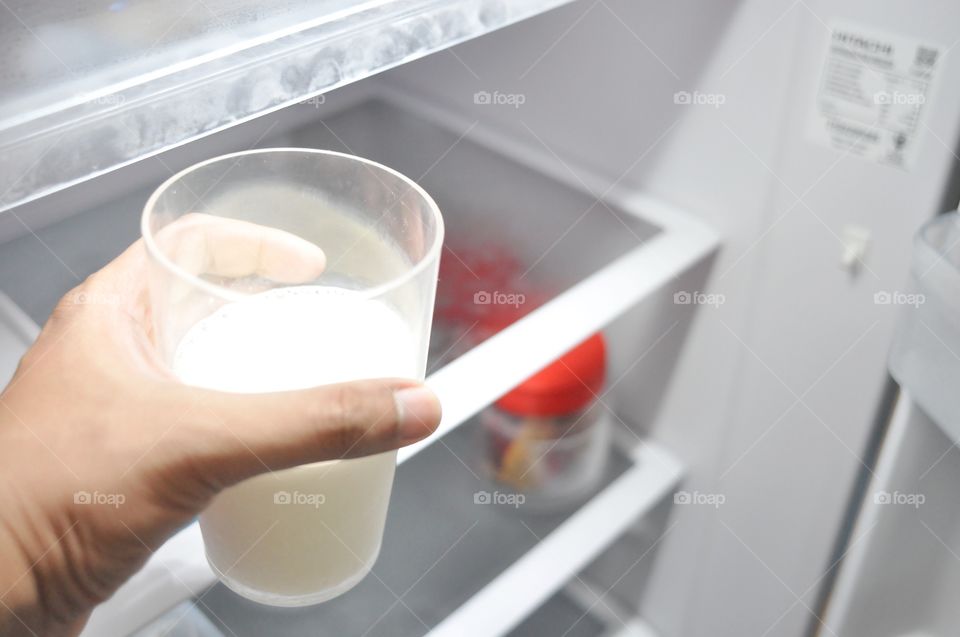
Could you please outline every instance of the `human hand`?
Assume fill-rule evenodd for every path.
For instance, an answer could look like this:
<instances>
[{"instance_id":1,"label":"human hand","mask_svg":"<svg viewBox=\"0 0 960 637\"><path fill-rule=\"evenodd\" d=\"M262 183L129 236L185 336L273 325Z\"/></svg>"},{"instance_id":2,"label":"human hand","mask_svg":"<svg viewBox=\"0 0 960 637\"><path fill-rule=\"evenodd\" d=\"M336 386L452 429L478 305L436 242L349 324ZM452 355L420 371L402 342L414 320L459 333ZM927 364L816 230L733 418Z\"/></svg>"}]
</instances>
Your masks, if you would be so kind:
<instances>
[{"instance_id":1,"label":"human hand","mask_svg":"<svg viewBox=\"0 0 960 637\"><path fill-rule=\"evenodd\" d=\"M65 635L78 633L95 605L107 598L146 561L152 551L194 518L219 490L256 474L329 459L367 455L407 445L432 433L440 419L440 407L435 395L418 383L401 379L370 380L269 394L232 394L185 386L174 378L157 353L146 286L148 258L140 240L62 299L0 398L0 630L0 635ZM201 242L218 235L209 256L193 264L196 272L229 276L256 275L290 284L314 279L324 267L324 255L315 246L286 233L244 223L189 214L179 227ZM95 502L77 501L78 494L99 494Z\"/></svg>"}]
</instances>

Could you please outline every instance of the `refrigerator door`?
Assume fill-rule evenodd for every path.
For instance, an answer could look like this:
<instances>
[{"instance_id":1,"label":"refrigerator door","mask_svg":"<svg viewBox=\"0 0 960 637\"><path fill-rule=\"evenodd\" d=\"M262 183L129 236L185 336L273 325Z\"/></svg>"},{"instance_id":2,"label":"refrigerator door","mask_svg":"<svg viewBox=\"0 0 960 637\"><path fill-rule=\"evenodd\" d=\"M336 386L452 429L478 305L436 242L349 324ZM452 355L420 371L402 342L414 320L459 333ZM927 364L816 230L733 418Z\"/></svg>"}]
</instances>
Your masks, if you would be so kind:
<instances>
[{"instance_id":1,"label":"refrigerator door","mask_svg":"<svg viewBox=\"0 0 960 637\"><path fill-rule=\"evenodd\" d=\"M954 212L939 216L922 227L915 237L908 303L902 303L901 319L890 357L891 372L901 387L901 394L882 444L880 457L858 502L858 518L843 549L842 566L824 623L825 629L842 635L915 636L953 634L960 625L960 610L955 599L960 580L960 501L956 496L956 486L960 480L960 408L956 385L960 368L960 282L958 250L960 243L960 215Z\"/></svg>"},{"instance_id":2,"label":"refrigerator door","mask_svg":"<svg viewBox=\"0 0 960 637\"><path fill-rule=\"evenodd\" d=\"M909 391L902 391L883 444L882 454L863 493L856 522L838 558L842 559L839 574L818 635L869 635L873 637L936 637L955 634L960 622L960 610L956 603L956 592L960 586L960 508L956 496L956 486L960 478L960 458L953 439L918 405Z\"/></svg>"}]
</instances>

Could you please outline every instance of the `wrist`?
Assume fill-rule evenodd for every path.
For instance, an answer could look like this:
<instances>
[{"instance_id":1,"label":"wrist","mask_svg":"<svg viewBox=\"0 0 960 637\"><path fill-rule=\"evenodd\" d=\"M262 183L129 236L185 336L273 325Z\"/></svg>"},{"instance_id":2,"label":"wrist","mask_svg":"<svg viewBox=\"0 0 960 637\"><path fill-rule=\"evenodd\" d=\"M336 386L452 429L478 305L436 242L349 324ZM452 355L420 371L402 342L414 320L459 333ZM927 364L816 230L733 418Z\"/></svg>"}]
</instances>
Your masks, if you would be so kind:
<instances>
[{"instance_id":1,"label":"wrist","mask_svg":"<svg viewBox=\"0 0 960 637\"><path fill-rule=\"evenodd\" d=\"M0 636L28 634L32 631L36 632L36 625L41 616L37 583L31 570L31 565L18 539L9 527L8 511L5 511L0 526L0 603Z\"/></svg>"}]
</instances>

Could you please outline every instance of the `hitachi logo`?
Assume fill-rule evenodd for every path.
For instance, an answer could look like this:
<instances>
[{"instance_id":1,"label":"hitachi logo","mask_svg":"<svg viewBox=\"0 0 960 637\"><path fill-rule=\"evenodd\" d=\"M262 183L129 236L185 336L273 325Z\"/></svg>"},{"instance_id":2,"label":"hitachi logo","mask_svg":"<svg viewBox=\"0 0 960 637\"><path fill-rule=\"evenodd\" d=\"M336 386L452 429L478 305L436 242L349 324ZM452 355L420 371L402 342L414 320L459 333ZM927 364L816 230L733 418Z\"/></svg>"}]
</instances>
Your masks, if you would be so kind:
<instances>
[{"instance_id":1,"label":"hitachi logo","mask_svg":"<svg viewBox=\"0 0 960 637\"><path fill-rule=\"evenodd\" d=\"M894 48L891 43L868 38L858 35L840 31L834 31L832 36L834 41L872 53L877 53L887 55L892 54Z\"/></svg>"}]
</instances>

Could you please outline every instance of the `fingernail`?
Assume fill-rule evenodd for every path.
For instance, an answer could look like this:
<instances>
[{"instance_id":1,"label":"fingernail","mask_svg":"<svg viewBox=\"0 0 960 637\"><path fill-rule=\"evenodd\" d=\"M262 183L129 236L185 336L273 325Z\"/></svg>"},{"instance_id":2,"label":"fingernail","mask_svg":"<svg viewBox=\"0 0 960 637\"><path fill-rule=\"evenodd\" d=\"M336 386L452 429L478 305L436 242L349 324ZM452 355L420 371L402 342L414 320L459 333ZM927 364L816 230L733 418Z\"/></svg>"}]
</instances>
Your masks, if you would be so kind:
<instances>
[{"instance_id":1,"label":"fingernail","mask_svg":"<svg viewBox=\"0 0 960 637\"><path fill-rule=\"evenodd\" d=\"M398 413L398 431L400 440L405 443L417 441L427 436L435 430L441 418L441 407L439 401L434 393L423 385L397 390L394 395Z\"/></svg>"}]
</instances>

